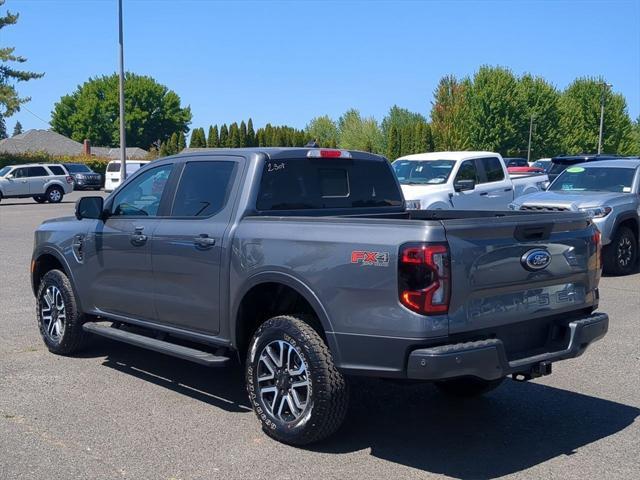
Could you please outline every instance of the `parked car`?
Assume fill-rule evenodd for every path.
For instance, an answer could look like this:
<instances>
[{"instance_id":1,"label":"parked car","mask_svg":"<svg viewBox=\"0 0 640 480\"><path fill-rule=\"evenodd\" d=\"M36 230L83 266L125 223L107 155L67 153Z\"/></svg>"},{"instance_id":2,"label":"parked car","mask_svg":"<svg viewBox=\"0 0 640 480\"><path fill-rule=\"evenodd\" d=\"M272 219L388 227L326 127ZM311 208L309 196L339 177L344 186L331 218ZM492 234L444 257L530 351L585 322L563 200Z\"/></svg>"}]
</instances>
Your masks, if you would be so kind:
<instances>
[{"instance_id":1,"label":"parked car","mask_svg":"<svg viewBox=\"0 0 640 480\"><path fill-rule=\"evenodd\" d=\"M586 162L616 159L622 158L620 156L611 154L581 154L577 155L562 155L551 158L552 163L547 172L550 182L553 182L557 176L570 166Z\"/></svg>"},{"instance_id":2,"label":"parked car","mask_svg":"<svg viewBox=\"0 0 640 480\"><path fill-rule=\"evenodd\" d=\"M112 196L80 198L76 206L76 218L48 220L36 230L31 273L39 328L45 344L52 353L68 355L80 349L88 332L210 366L228 365L233 358L246 360L243 367L250 403L267 434L288 444L307 444L329 436L344 422L348 403L347 374L433 382L447 395L478 395L497 387L508 374L522 381L551 373L551 363L577 356L608 331L608 315L594 312L598 306L600 233L585 213L407 211L398 182L386 158L368 153L319 148L215 149L160 159L133 174Z\"/></svg>"},{"instance_id":3,"label":"parked car","mask_svg":"<svg viewBox=\"0 0 640 480\"><path fill-rule=\"evenodd\" d=\"M501 156L497 153L487 152L432 152L401 157L391 164L401 185L409 209L444 210L448 209L471 210L507 210L510 203L517 197L542 190L547 186L548 178L543 174L519 175L513 178L509 175Z\"/></svg>"},{"instance_id":4,"label":"parked car","mask_svg":"<svg viewBox=\"0 0 640 480\"><path fill-rule=\"evenodd\" d=\"M503 158L505 165L506 163L507 168L512 167L528 167L529 165L526 159L527 158L517 157L505 157Z\"/></svg>"},{"instance_id":5,"label":"parked car","mask_svg":"<svg viewBox=\"0 0 640 480\"><path fill-rule=\"evenodd\" d=\"M551 162L551 158L541 158L532 163L531 166L536 168L540 168L546 173L548 173L548 171L552 164Z\"/></svg>"},{"instance_id":6,"label":"parked car","mask_svg":"<svg viewBox=\"0 0 640 480\"><path fill-rule=\"evenodd\" d=\"M102 176L89 168L86 164L80 163L65 163L64 166L71 176L73 178L74 190L99 190L102 186Z\"/></svg>"},{"instance_id":7,"label":"parked car","mask_svg":"<svg viewBox=\"0 0 640 480\"><path fill-rule=\"evenodd\" d=\"M57 203L61 202L65 194L71 193L73 189L73 179L61 164L26 164L20 165L6 166L0 169L0 201L4 198L26 198L31 197L38 203L50 202Z\"/></svg>"},{"instance_id":8,"label":"parked car","mask_svg":"<svg viewBox=\"0 0 640 480\"><path fill-rule=\"evenodd\" d=\"M121 162L118 160L114 161L110 161L107 165L105 176L105 182L104 186L105 192L110 192L116 189L120 184L121 179L120 176L120 168ZM149 161L141 160L126 160L126 166L127 176L131 175L141 168L149 163Z\"/></svg>"},{"instance_id":9,"label":"parked car","mask_svg":"<svg viewBox=\"0 0 640 480\"><path fill-rule=\"evenodd\" d=\"M622 159L591 162L570 166L561 173L546 191L518 199L511 205L514 209L530 211L583 211L590 215L602 234L604 271L608 273L618 275L631 274L637 266L640 235L640 160Z\"/></svg>"}]
</instances>

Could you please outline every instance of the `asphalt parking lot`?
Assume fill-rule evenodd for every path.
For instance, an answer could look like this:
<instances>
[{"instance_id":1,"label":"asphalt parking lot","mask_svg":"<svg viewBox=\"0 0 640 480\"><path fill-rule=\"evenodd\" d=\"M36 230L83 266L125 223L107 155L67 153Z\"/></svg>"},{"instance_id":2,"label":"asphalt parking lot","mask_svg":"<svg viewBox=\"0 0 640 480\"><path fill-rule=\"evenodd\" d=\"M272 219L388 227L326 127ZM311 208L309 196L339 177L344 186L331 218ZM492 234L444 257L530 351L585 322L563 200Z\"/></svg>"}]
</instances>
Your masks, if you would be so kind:
<instances>
[{"instance_id":1,"label":"asphalt parking lot","mask_svg":"<svg viewBox=\"0 0 640 480\"><path fill-rule=\"evenodd\" d=\"M354 380L349 418L335 437L305 450L281 445L263 435L245 397L241 371L237 367L215 370L103 339L94 339L82 355L72 358L54 356L47 351L38 334L28 272L34 228L46 218L72 214L77 192L58 205L38 205L30 199L0 202L0 328L0 479L85 478L99 479L320 478L326 479L367 478L497 478L628 479L640 477L640 274L601 280L601 310L611 314L610 334L581 357L554 365L554 375L529 383L506 382L501 388L481 399L451 402L429 385L404 386L377 380Z\"/></svg>"}]
</instances>

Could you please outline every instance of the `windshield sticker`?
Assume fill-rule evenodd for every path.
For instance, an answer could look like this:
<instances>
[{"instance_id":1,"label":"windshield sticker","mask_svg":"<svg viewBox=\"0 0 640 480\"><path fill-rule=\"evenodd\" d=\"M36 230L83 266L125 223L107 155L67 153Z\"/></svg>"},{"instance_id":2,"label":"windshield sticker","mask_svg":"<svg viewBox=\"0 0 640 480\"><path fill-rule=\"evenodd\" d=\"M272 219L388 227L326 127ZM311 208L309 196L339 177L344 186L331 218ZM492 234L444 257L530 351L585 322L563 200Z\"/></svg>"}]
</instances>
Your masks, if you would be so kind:
<instances>
[{"instance_id":1,"label":"windshield sticker","mask_svg":"<svg viewBox=\"0 0 640 480\"><path fill-rule=\"evenodd\" d=\"M351 251L351 263L354 264L369 265L386 267L389 266L389 252L361 251Z\"/></svg>"},{"instance_id":2,"label":"windshield sticker","mask_svg":"<svg viewBox=\"0 0 640 480\"><path fill-rule=\"evenodd\" d=\"M581 173L585 171L585 168L581 167L569 167L571 168L567 168L567 172L570 173Z\"/></svg>"},{"instance_id":3,"label":"windshield sticker","mask_svg":"<svg viewBox=\"0 0 640 480\"><path fill-rule=\"evenodd\" d=\"M631 191L631 187L623 187L623 193L630 193Z\"/></svg>"}]
</instances>

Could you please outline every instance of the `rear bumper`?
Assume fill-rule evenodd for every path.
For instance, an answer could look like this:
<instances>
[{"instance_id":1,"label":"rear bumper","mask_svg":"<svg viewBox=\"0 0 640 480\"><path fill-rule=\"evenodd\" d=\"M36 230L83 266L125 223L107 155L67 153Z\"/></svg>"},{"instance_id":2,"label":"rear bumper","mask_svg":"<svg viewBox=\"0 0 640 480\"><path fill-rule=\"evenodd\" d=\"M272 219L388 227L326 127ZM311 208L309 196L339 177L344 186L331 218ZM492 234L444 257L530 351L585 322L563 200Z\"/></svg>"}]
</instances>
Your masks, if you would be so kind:
<instances>
[{"instance_id":1,"label":"rear bumper","mask_svg":"<svg viewBox=\"0 0 640 480\"><path fill-rule=\"evenodd\" d=\"M596 313L573 321L568 325L569 339L567 348L558 351L548 352L526 358L510 361L507 358L502 340L494 339L445 345L414 350L409 354L407 368L407 377L411 379L426 380L441 380L464 376L472 376L487 380L497 379L512 374L520 374L529 375L541 365L579 356L584 352L588 345L604 337L608 329L608 315L603 313Z\"/></svg>"}]
</instances>

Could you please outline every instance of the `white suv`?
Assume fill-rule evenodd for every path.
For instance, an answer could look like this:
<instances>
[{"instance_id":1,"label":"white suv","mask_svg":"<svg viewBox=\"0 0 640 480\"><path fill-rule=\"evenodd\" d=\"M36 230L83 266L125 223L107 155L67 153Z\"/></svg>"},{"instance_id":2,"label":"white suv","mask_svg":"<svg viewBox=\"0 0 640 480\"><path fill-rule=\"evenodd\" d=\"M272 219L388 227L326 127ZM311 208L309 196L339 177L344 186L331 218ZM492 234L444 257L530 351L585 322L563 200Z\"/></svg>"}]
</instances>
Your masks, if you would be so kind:
<instances>
[{"instance_id":1,"label":"white suv","mask_svg":"<svg viewBox=\"0 0 640 480\"><path fill-rule=\"evenodd\" d=\"M24 198L31 197L38 203L48 202L53 203L58 203L62 201L64 195L73 192L73 179L61 164L26 164L20 165L6 166L0 169L0 201L4 198Z\"/></svg>"}]
</instances>

